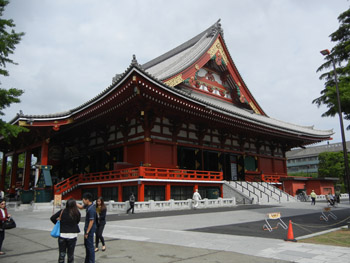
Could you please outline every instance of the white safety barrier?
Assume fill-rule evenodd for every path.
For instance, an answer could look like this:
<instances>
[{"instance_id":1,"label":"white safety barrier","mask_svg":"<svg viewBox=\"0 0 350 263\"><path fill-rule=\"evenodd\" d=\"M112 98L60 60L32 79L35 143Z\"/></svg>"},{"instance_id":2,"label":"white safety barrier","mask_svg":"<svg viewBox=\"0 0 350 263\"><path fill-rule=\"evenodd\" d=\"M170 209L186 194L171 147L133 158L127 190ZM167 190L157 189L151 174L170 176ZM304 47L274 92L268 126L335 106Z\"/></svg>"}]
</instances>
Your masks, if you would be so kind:
<instances>
[{"instance_id":1,"label":"white safety barrier","mask_svg":"<svg viewBox=\"0 0 350 263\"><path fill-rule=\"evenodd\" d=\"M158 201L154 201L152 200L144 202L135 202L134 209L138 212L166 211L179 210L187 210L193 208L193 200L190 199L186 200L180 200ZM227 199L219 198L217 199L204 199L199 201L198 209L205 208L230 207L236 206L236 202L235 198L229 198ZM109 211L124 212L130 207L129 201L124 202L120 202L108 201L110 202L105 202L107 206Z\"/></svg>"},{"instance_id":2,"label":"white safety barrier","mask_svg":"<svg viewBox=\"0 0 350 263\"><path fill-rule=\"evenodd\" d=\"M341 200L348 199L349 199L349 194L341 194L340 197ZM316 200L326 200L326 196L324 195L317 195Z\"/></svg>"},{"instance_id":3,"label":"white safety barrier","mask_svg":"<svg viewBox=\"0 0 350 263\"><path fill-rule=\"evenodd\" d=\"M153 200L142 202L135 202L134 208L136 212L168 211L177 210L187 210L193 208L193 202L192 198L187 200L180 200L158 201L153 201ZM7 205L10 209L13 209L17 211L25 211L23 210L36 211L53 210L53 201L45 203L19 204L21 202L8 202ZM199 201L198 209L208 208L227 207L231 207L236 206L236 198L219 198L217 199L204 199ZM119 212L126 212L130 206L128 201L124 202L106 201L105 204L108 211ZM62 200L62 207L64 207L66 203L66 200ZM82 201L78 200L77 199L77 203L82 204Z\"/></svg>"},{"instance_id":4,"label":"white safety barrier","mask_svg":"<svg viewBox=\"0 0 350 263\"><path fill-rule=\"evenodd\" d=\"M280 212L276 212L274 213L268 213L265 217L265 222L266 222L263 226L263 230L267 230L272 233L273 229L277 229L279 225L284 229L288 229L287 225L284 222L281 218L281 214ZM278 221L275 227L272 227L269 222L268 220L276 220Z\"/></svg>"}]
</instances>

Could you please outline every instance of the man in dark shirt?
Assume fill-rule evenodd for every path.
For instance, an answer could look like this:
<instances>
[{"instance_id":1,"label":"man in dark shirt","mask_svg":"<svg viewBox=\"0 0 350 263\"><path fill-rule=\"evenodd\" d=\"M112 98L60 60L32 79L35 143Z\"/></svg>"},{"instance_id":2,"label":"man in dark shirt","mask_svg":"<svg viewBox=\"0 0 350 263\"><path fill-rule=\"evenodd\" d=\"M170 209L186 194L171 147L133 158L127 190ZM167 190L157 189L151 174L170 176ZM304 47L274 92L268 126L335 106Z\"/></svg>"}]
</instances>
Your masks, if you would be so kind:
<instances>
[{"instance_id":1,"label":"man in dark shirt","mask_svg":"<svg viewBox=\"0 0 350 263\"><path fill-rule=\"evenodd\" d=\"M129 201L130 207L127 211L127 215L131 209L132 210L132 214L134 214L134 208L135 198L134 193L131 193L130 197L129 195Z\"/></svg>"},{"instance_id":2,"label":"man in dark shirt","mask_svg":"<svg viewBox=\"0 0 350 263\"><path fill-rule=\"evenodd\" d=\"M84 230L84 244L86 251L85 263L93 263L95 262L95 258L94 243L93 239L96 228L96 221L95 223L96 215L96 208L94 204L93 203L93 198L91 194L86 192L83 196L83 200L84 206L86 209L86 214Z\"/></svg>"}]
</instances>

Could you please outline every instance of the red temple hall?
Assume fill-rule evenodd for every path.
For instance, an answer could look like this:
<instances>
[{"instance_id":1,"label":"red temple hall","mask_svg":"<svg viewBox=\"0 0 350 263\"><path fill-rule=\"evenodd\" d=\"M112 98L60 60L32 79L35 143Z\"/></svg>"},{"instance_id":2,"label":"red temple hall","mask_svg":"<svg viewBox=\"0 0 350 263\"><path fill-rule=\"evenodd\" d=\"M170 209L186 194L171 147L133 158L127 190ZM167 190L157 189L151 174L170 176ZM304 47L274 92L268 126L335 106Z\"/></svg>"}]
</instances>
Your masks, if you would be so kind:
<instances>
[{"instance_id":1,"label":"red temple hall","mask_svg":"<svg viewBox=\"0 0 350 263\"><path fill-rule=\"evenodd\" d=\"M13 194L18 187L25 191L37 185L36 171L40 168L48 170L52 178L52 194L62 194L63 199L73 198L80 199L82 194L87 191L97 196L103 196L106 200L125 201L132 191L139 201L156 200L182 200L191 198L194 190L198 188L203 198L223 197L223 185L225 181L260 181L273 183L278 186L287 176L286 158L285 153L292 148L312 144L329 139L333 131L324 131L289 123L271 118L267 115L250 92L232 59L223 37L220 20L203 32L168 52L142 65L133 57L130 66L121 74L117 74L113 79L112 84L95 97L80 106L62 113L38 115L18 114L10 123L28 128L29 132L23 132L9 143L0 137L0 150L3 154L0 189L4 189L6 176L10 177L9 192ZM24 156L24 167L20 169L18 162L20 155ZM7 164L11 158L11 173L5 176ZM33 158L37 158L36 166L32 166ZM51 185L48 181L43 183L46 187Z\"/></svg>"}]
</instances>

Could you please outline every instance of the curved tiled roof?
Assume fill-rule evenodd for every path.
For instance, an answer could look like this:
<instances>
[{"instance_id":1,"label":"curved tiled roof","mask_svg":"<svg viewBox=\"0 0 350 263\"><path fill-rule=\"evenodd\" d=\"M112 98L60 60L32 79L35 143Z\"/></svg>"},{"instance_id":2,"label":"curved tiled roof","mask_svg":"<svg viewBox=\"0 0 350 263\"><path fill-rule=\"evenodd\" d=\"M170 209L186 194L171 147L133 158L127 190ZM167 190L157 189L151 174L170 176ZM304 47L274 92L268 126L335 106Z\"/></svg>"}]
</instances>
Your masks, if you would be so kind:
<instances>
[{"instance_id":1,"label":"curved tiled roof","mask_svg":"<svg viewBox=\"0 0 350 263\"><path fill-rule=\"evenodd\" d=\"M317 130L313 129L313 126L309 127L297 125L282 121L269 117L255 113L242 108L240 108L229 102L223 101L210 96L207 96L201 93L196 92L192 92L190 96L216 108L223 110L230 113L234 117L238 117L243 120L252 122L256 124L283 131L288 131L292 133L309 136L323 137L332 135L334 131L330 130L326 131L322 130Z\"/></svg>"},{"instance_id":2,"label":"curved tiled roof","mask_svg":"<svg viewBox=\"0 0 350 263\"><path fill-rule=\"evenodd\" d=\"M149 73L161 80L167 79L179 73L183 70L190 66L206 52L214 42L221 31L219 21L218 22L194 38L188 41L176 48L153 60L141 66Z\"/></svg>"},{"instance_id":3,"label":"curved tiled roof","mask_svg":"<svg viewBox=\"0 0 350 263\"><path fill-rule=\"evenodd\" d=\"M35 120L40 121L66 119L102 100L122 84L133 72L137 72L158 86L172 93L203 106L244 121L276 130L289 133L295 136L303 136L326 139L333 134L332 130L327 131L315 130L313 126L309 127L301 126L281 121L240 108L231 103L191 90L191 92L168 86L162 80L169 78L190 65L200 57L212 44L222 32L219 21L195 37L184 43L178 47L153 60L141 66L138 64L135 55L130 65L123 73L116 76L111 85L95 97L81 105L65 112L46 115L25 115L21 113L16 116L11 122L13 124L21 120Z\"/></svg>"},{"instance_id":4,"label":"curved tiled roof","mask_svg":"<svg viewBox=\"0 0 350 263\"><path fill-rule=\"evenodd\" d=\"M152 80L157 82L157 84L170 91L188 99L192 101L213 109L213 110L220 111L225 114L242 120L269 128L277 130L284 132L288 132L298 136L307 136L325 139L329 137L333 134L333 130L315 130L313 126L302 126L282 121L266 116L254 113L253 111L245 110L247 109L240 108L229 102L214 98L192 90L187 91L178 89L167 85L152 76L140 68L144 75L148 76L152 82Z\"/></svg>"},{"instance_id":5,"label":"curved tiled roof","mask_svg":"<svg viewBox=\"0 0 350 263\"><path fill-rule=\"evenodd\" d=\"M216 23L211 26L196 36L182 44L173 49L158 57L142 65L142 68L149 72L151 68L155 67L158 64L166 62L166 60L170 59L174 56L187 50L198 43L202 39L204 38L215 39L218 33L222 33L222 31L220 23L220 18Z\"/></svg>"},{"instance_id":6,"label":"curved tiled roof","mask_svg":"<svg viewBox=\"0 0 350 263\"><path fill-rule=\"evenodd\" d=\"M96 96L88 101L77 107L67 111L58 113L42 115L25 115L21 112L16 115L9 123L14 124L21 120L29 120L31 119L43 121L46 120L61 119L65 119L70 117L74 114L87 107L101 100L102 99L120 85L129 74L133 68L140 68L140 66L137 62L135 55L133 55L133 59L131 63L127 69L122 74L118 74L111 85Z\"/></svg>"}]
</instances>

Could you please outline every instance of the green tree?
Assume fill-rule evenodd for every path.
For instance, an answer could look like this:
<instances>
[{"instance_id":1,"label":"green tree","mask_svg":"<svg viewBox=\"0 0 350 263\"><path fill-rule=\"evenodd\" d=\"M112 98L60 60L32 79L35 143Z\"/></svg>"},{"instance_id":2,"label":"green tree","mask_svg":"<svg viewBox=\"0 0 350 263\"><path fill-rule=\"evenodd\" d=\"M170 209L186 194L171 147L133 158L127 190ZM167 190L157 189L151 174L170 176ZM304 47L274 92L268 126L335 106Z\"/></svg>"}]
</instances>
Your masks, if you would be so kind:
<instances>
[{"instance_id":1,"label":"green tree","mask_svg":"<svg viewBox=\"0 0 350 263\"><path fill-rule=\"evenodd\" d=\"M13 19L2 19L3 13L5 9L9 2L8 0L0 0L0 77L4 77L9 75L9 71L5 69L7 64L16 64L9 56L14 53L15 47L20 41L24 33L16 33L14 29L15 25ZM0 87L0 116L4 116L3 110L8 107L13 103L19 103L20 101L19 97L23 94L23 90L12 88L7 89ZM16 137L20 132L28 130L27 129L7 123L0 118L0 137L2 136L8 141L12 136ZM1 80L0 83L1 86Z\"/></svg>"},{"instance_id":2,"label":"green tree","mask_svg":"<svg viewBox=\"0 0 350 263\"><path fill-rule=\"evenodd\" d=\"M350 120L350 7L348 10L339 15L338 20L340 24L339 28L335 32L330 35L331 41L336 43L336 44L325 58L326 62L317 69L317 72L328 70L328 72L324 73L320 76L320 79L325 80L325 87L321 92L321 96L313 100L313 103L319 106L323 105L327 106L328 110L322 114L322 117L335 116L338 112L336 89L332 61L332 57L337 65L337 70L341 107L345 120ZM346 129L350 129L349 125Z\"/></svg>"},{"instance_id":3,"label":"green tree","mask_svg":"<svg viewBox=\"0 0 350 263\"><path fill-rule=\"evenodd\" d=\"M341 184L343 189L344 189L345 185L344 184L344 176L345 172L344 159L343 152L324 152L319 154L318 159L319 157L319 166L318 170L319 174L319 177L323 178L326 177L332 177L339 178L339 180L337 183Z\"/></svg>"}]
</instances>

